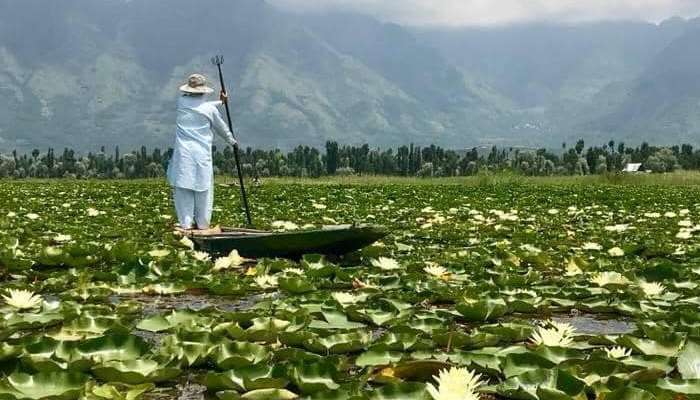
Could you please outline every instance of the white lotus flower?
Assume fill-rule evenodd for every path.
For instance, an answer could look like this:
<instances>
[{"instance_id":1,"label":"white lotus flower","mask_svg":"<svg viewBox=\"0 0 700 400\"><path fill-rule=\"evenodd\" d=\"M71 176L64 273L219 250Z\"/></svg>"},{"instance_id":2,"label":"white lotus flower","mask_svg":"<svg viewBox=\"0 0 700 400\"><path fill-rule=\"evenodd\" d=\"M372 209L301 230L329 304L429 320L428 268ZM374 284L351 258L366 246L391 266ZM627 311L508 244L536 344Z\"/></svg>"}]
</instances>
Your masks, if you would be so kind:
<instances>
[{"instance_id":1,"label":"white lotus flower","mask_svg":"<svg viewBox=\"0 0 700 400\"><path fill-rule=\"evenodd\" d=\"M132 294L139 293L143 291L143 288L140 288L136 286L118 286L116 287L109 287L109 289L113 292L117 294Z\"/></svg>"},{"instance_id":2,"label":"white lotus flower","mask_svg":"<svg viewBox=\"0 0 700 400\"><path fill-rule=\"evenodd\" d=\"M276 221L272 222L271 226L276 229L280 229L289 231L290 230L298 230L299 226L296 224L292 222L288 221Z\"/></svg>"},{"instance_id":3,"label":"white lotus flower","mask_svg":"<svg viewBox=\"0 0 700 400\"><path fill-rule=\"evenodd\" d=\"M229 253L228 257L231 261L231 266L235 266L234 267L242 265L247 262L252 261L249 259L245 258L241 256L240 255L236 249L234 249Z\"/></svg>"},{"instance_id":4,"label":"white lotus flower","mask_svg":"<svg viewBox=\"0 0 700 400\"><path fill-rule=\"evenodd\" d=\"M438 376L433 376L438 385L437 389L432 383L427 383L427 391L434 400L478 400L480 397L476 390L485 382L480 380L481 375L477 374L465 368L452 367L448 370L444 369L440 371Z\"/></svg>"},{"instance_id":5,"label":"white lotus flower","mask_svg":"<svg viewBox=\"0 0 700 400\"><path fill-rule=\"evenodd\" d=\"M287 274L300 275L304 275L304 271L302 269L298 268L286 268L282 271Z\"/></svg>"},{"instance_id":6,"label":"white lotus flower","mask_svg":"<svg viewBox=\"0 0 700 400\"><path fill-rule=\"evenodd\" d=\"M664 213L664 216L668 218L674 218L678 215L674 212L669 211L669 212Z\"/></svg>"},{"instance_id":7,"label":"white lotus flower","mask_svg":"<svg viewBox=\"0 0 700 400\"><path fill-rule=\"evenodd\" d=\"M631 349L627 349L624 347L618 346L613 347L604 349L606 353L609 358L618 359L626 358L632 354L632 350Z\"/></svg>"},{"instance_id":8,"label":"white lotus flower","mask_svg":"<svg viewBox=\"0 0 700 400\"><path fill-rule=\"evenodd\" d=\"M591 242L587 242L583 244L582 249L585 250L593 250L597 251L602 250L602 246L599 244Z\"/></svg>"},{"instance_id":9,"label":"white lotus flower","mask_svg":"<svg viewBox=\"0 0 700 400\"><path fill-rule=\"evenodd\" d=\"M188 237L184 236L180 239L179 243L188 248L192 250L193 248L194 250L194 243Z\"/></svg>"},{"instance_id":10,"label":"white lotus flower","mask_svg":"<svg viewBox=\"0 0 700 400\"><path fill-rule=\"evenodd\" d=\"M35 220L39 218L39 215L35 213L30 213L26 214L26 217L31 220Z\"/></svg>"},{"instance_id":11,"label":"white lotus flower","mask_svg":"<svg viewBox=\"0 0 700 400\"><path fill-rule=\"evenodd\" d=\"M612 257L620 257L624 256L625 253L624 250L619 247L613 247L608 250L608 254Z\"/></svg>"},{"instance_id":12,"label":"white lotus flower","mask_svg":"<svg viewBox=\"0 0 700 400\"><path fill-rule=\"evenodd\" d=\"M690 239L692 236L692 230L690 230L686 228L682 228L675 236L676 238L681 239Z\"/></svg>"},{"instance_id":13,"label":"white lotus flower","mask_svg":"<svg viewBox=\"0 0 700 400\"><path fill-rule=\"evenodd\" d=\"M544 326L538 326L531 336L530 339L534 344L539 345L565 347L570 345L573 341L575 334L575 328L569 324L565 323L559 323L555 321L547 321Z\"/></svg>"},{"instance_id":14,"label":"white lotus flower","mask_svg":"<svg viewBox=\"0 0 700 400\"><path fill-rule=\"evenodd\" d=\"M583 272L573 259L571 259L567 262L566 269L566 276L574 276L582 274Z\"/></svg>"},{"instance_id":15,"label":"white lotus flower","mask_svg":"<svg viewBox=\"0 0 700 400\"><path fill-rule=\"evenodd\" d=\"M155 249L148 252L149 256L156 258L160 258L165 257L170 254L170 251L166 249Z\"/></svg>"},{"instance_id":16,"label":"white lotus flower","mask_svg":"<svg viewBox=\"0 0 700 400\"><path fill-rule=\"evenodd\" d=\"M616 224L618 225L605 226L604 228L606 231L613 232L622 232L627 231L631 227L627 224Z\"/></svg>"},{"instance_id":17,"label":"white lotus flower","mask_svg":"<svg viewBox=\"0 0 700 400\"><path fill-rule=\"evenodd\" d=\"M312 203L312 206L316 209L322 210L327 208L327 206L323 204L317 203L313 202L315 203Z\"/></svg>"},{"instance_id":18,"label":"white lotus flower","mask_svg":"<svg viewBox=\"0 0 700 400\"><path fill-rule=\"evenodd\" d=\"M520 246L520 249L525 251L529 253L538 254L542 252L542 250L530 244L524 244Z\"/></svg>"},{"instance_id":19,"label":"white lotus flower","mask_svg":"<svg viewBox=\"0 0 700 400\"><path fill-rule=\"evenodd\" d=\"M8 289L9 296L3 295L2 296L5 301L8 305L18 309L29 309L38 308L41 304L43 300L40 295L36 295L32 292L28 290L22 290Z\"/></svg>"},{"instance_id":20,"label":"white lotus flower","mask_svg":"<svg viewBox=\"0 0 700 400\"><path fill-rule=\"evenodd\" d=\"M449 278L449 273L446 268L443 267L438 265L428 265L422 270L428 274L438 278L444 279Z\"/></svg>"},{"instance_id":21,"label":"white lotus flower","mask_svg":"<svg viewBox=\"0 0 700 400\"><path fill-rule=\"evenodd\" d=\"M210 260L210 256L207 252L199 251L193 251L192 254L195 259L199 261L206 261Z\"/></svg>"},{"instance_id":22,"label":"white lotus flower","mask_svg":"<svg viewBox=\"0 0 700 400\"><path fill-rule=\"evenodd\" d=\"M446 218L440 214L436 214L432 217L434 218L429 219L428 222L434 224L441 224L443 223L448 219Z\"/></svg>"},{"instance_id":23,"label":"white lotus flower","mask_svg":"<svg viewBox=\"0 0 700 400\"><path fill-rule=\"evenodd\" d=\"M619 273L617 272L606 271L597 273L592 277L591 281L602 287L609 284L626 285L630 283L628 279Z\"/></svg>"},{"instance_id":24,"label":"white lotus flower","mask_svg":"<svg viewBox=\"0 0 700 400\"><path fill-rule=\"evenodd\" d=\"M661 217L661 214L657 212L648 212L643 215L647 218L655 219Z\"/></svg>"},{"instance_id":25,"label":"white lotus flower","mask_svg":"<svg viewBox=\"0 0 700 400\"><path fill-rule=\"evenodd\" d=\"M560 210L556 209L553 208L548 210L548 214L552 215L556 215L560 212L558 211Z\"/></svg>"},{"instance_id":26,"label":"white lotus flower","mask_svg":"<svg viewBox=\"0 0 700 400\"><path fill-rule=\"evenodd\" d=\"M63 254L63 250L61 248L52 246L48 246L44 248L44 254L50 257L55 257L59 256Z\"/></svg>"},{"instance_id":27,"label":"white lotus flower","mask_svg":"<svg viewBox=\"0 0 700 400\"><path fill-rule=\"evenodd\" d=\"M343 292L332 292L332 297L341 304L344 305L355 304L364 300L365 296L359 295L355 295L351 293Z\"/></svg>"},{"instance_id":28,"label":"white lotus flower","mask_svg":"<svg viewBox=\"0 0 700 400\"><path fill-rule=\"evenodd\" d=\"M231 258L227 257L219 257L221 258L217 258L214 262L214 268L212 268L216 271L222 270L231 267Z\"/></svg>"},{"instance_id":29,"label":"white lotus flower","mask_svg":"<svg viewBox=\"0 0 700 400\"><path fill-rule=\"evenodd\" d=\"M87 211L88 216L93 217L100 215L100 211L99 211L96 209L92 208L88 208Z\"/></svg>"},{"instance_id":30,"label":"white lotus flower","mask_svg":"<svg viewBox=\"0 0 700 400\"><path fill-rule=\"evenodd\" d=\"M278 284L278 278L270 275L262 275L254 277L254 282L261 288L266 289L276 287Z\"/></svg>"},{"instance_id":31,"label":"white lotus flower","mask_svg":"<svg viewBox=\"0 0 700 400\"><path fill-rule=\"evenodd\" d=\"M63 234L56 235L53 239L54 242L61 243L68 242L72 240L72 236Z\"/></svg>"},{"instance_id":32,"label":"white lotus flower","mask_svg":"<svg viewBox=\"0 0 700 400\"><path fill-rule=\"evenodd\" d=\"M639 286L645 294L646 296L651 297L656 297L661 295L665 290L665 286L657 282L652 282L640 281Z\"/></svg>"},{"instance_id":33,"label":"white lotus flower","mask_svg":"<svg viewBox=\"0 0 700 400\"><path fill-rule=\"evenodd\" d=\"M9 218L13 218L17 216L18 215L14 212L11 211L7 213L7 217Z\"/></svg>"},{"instance_id":34,"label":"white lotus flower","mask_svg":"<svg viewBox=\"0 0 700 400\"><path fill-rule=\"evenodd\" d=\"M697 344L689 342L679 355L677 361L677 368L684 380L685 379L700 379L700 358L696 358Z\"/></svg>"},{"instance_id":35,"label":"white lotus flower","mask_svg":"<svg viewBox=\"0 0 700 400\"><path fill-rule=\"evenodd\" d=\"M374 259L371 261L372 265L379 268L383 270L396 270L401 268L398 262L392 258L382 257L377 258L379 259Z\"/></svg>"}]
</instances>

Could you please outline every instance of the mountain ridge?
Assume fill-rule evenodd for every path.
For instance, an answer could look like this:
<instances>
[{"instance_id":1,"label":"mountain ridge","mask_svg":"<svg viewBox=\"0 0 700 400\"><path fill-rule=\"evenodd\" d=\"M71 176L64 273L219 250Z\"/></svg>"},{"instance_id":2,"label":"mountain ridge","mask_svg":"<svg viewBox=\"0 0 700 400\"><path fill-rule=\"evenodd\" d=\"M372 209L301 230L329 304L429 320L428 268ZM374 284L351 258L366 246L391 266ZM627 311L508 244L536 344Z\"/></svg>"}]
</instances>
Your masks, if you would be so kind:
<instances>
[{"instance_id":1,"label":"mountain ridge","mask_svg":"<svg viewBox=\"0 0 700 400\"><path fill-rule=\"evenodd\" d=\"M321 145L328 139L350 144L368 143L374 146L392 146L398 143L435 144L455 148L492 144L554 147L564 141L624 139L632 144L669 132L664 138L698 144L700 87L680 88L673 76L695 80L696 76L669 69L674 59L694 67L698 52L692 44L698 22L673 19L660 25L632 22L613 22L572 26L541 24L486 29L432 30L404 27L355 14L296 15L255 0L203 0L195 4L185 0L67 0L59 2L0 0L0 94L7 104L0 108L0 151L53 147L93 150L103 145L130 148L171 145L176 89L189 72L200 71L217 80L208 58L223 52L235 124L245 146L290 148L298 144ZM649 82L657 83L657 91L683 97L677 101L660 103L650 99ZM680 122L671 129L647 119L656 112L665 119ZM650 131L635 136L635 127L650 126ZM655 112L636 112L648 106Z\"/></svg>"}]
</instances>

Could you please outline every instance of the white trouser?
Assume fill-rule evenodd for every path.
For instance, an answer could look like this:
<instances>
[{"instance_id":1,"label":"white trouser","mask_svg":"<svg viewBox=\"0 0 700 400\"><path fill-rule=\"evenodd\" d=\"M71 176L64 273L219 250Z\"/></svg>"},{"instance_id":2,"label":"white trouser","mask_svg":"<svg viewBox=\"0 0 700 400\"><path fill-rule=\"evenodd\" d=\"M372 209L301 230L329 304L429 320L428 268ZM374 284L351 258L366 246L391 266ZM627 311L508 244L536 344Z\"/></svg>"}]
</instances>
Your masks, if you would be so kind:
<instances>
[{"instance_id":1,"label":"white trouser","mask_svg":"<svg viewBox=\"0 0 700 400\"><path fill-rule=\"evenodd\" d=\"M197 191L176 187L174 189L174 199L175 207L180 227L184 229L192 229L195 221L197 229L208 229L211 219L213 204L213 193L214 191L213 186L209 190L203 191Z\"/></svg>"}]
</instances>

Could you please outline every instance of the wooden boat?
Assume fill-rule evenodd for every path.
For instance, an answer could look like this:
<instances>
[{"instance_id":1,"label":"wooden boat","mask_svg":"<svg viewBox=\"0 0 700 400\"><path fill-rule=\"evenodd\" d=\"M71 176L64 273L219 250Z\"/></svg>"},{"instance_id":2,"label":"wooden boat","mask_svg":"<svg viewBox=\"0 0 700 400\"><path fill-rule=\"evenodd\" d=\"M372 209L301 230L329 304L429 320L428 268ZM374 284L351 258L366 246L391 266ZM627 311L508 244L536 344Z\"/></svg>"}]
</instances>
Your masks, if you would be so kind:
<instances>
[{"instance_id":1,"label":"wooden boat","mask_svg":"<svg viewBox=\"0 0 700 400\"><path fill-rule=\"evenodd\" d=\"M314 230L275 232L235 228L224 228L218 233L204 235L192 234L190 238L198 250L207 252L216 257L228 255L234 248L242 257L255 258L267 257L292 258L298 258L306 254L342 255L365 247L386 236L388 232L382 227L374 225L333 225Z\"/></svg>"}]
</instances>

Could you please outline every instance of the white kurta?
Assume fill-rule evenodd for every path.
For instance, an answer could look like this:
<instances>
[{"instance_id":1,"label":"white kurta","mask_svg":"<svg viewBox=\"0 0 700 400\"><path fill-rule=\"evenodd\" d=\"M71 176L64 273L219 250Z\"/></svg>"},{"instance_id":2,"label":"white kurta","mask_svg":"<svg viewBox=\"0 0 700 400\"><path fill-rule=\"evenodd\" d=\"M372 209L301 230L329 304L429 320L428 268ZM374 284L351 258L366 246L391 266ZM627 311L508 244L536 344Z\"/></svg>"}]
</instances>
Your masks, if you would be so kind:
<instances>
[{"instance_id":1,"label":"white kurta","mask_svg":"<svg viewBox=\"0 0 700 400\"><path fill-rule=\"evenodd\" d=\"M198 191L206 191L213 187L212 143L214 138L213 132L222 137L228 143L232 145L236 143L218 108L222 103L218 101L206 101L205 96L191 96L183 95L178 99L177 108L177 127L173 154L168 167L168 181L173 187Z\"/></svg>"}]
</instances>

